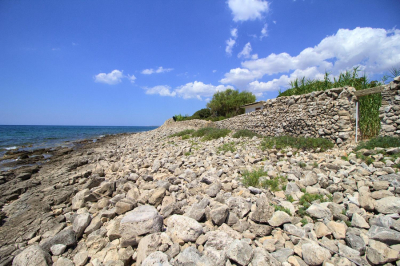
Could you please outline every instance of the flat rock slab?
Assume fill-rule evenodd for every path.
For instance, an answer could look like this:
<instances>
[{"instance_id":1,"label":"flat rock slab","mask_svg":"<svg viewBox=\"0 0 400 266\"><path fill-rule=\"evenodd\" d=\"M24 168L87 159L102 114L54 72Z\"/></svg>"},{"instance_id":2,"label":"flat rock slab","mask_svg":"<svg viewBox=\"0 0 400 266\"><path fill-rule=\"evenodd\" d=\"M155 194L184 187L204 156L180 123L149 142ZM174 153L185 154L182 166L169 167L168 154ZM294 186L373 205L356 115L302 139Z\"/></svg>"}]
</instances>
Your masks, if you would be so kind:
<instances>
[{"instance_id":1,"label":"flat rock slab","mask_svg":"<svg viewBox=\"0 0 400 266\"><path fill-rule=\"evenodd\" d=\"M370 228L369 232L370 238L384 243L388 245L400 244L400 232L387 228L374 225Z\"/></svg>"},{"instance_id":2,"label":"flat rock slab","mask_svg":"<svg viewBox=\"0 0 400 266\"><path fill-rule=\"evenodd\" d=\"M127 213L122 219L120 223L120 233L124 239L135 238L139 236L151 233L160 232L162 228L163 222L163 218L157 211L153 206L147 205L142 205Z\"/></svg>"}]
</instances>

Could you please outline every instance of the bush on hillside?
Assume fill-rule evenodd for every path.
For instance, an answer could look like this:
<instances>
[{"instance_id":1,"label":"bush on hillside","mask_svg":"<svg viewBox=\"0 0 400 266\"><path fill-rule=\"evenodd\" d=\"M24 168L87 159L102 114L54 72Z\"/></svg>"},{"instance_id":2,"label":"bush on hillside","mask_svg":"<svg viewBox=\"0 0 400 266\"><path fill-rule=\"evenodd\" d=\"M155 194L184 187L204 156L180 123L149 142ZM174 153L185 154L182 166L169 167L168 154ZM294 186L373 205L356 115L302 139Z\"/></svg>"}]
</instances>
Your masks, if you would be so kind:
<instances>
[{"instance_id":1,"label":"bush on hillside","mask_svg":"<svg viewBox=\"0 0 400 266\"><path fill-rule=\"evenodd\" d=\"M245 129L244 130L240 130L236 131L233 135L233 139L234 138L246 137L251 138L255 136L257 137L261 137L260 135L249 130Z\"/></svg>"},{"instance_id":2,"label":"bush on hillside","mask_svg":"<svg viewBox=\"0 0 400 266\"><path fill-rule=\"evenodd\" d=\"M245 91L239 92L238 90L228 89L224 91L216 92L213 97L209 103L207 103L207 107L211 110L211 114L214 116L219 116L232 117L236 115L243 114L245 109L239 107L249 103L255 102L256 97L253 93Z\"/></svg>"}]
</instances>

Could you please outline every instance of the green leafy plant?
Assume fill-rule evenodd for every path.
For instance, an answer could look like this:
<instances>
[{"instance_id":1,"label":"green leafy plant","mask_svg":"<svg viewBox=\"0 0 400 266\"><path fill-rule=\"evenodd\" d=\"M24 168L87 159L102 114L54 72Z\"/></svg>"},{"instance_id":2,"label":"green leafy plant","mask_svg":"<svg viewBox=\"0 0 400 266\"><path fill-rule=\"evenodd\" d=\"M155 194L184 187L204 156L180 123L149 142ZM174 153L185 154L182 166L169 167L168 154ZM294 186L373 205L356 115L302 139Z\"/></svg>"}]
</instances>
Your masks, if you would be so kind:
<instances>
[{"instance_id":1,"label":"green leafy plant","mask_svg":"<svg viewBox=\"0 0 400 266\"><path fill-rule=\"evenodd\" d=\"M277 176L269 180L264 180L261 185L261 186L265 188L269 188L272 191L276 191L283 190L283 186L285 186L287 182L287 178L283 176Z\"/></svg>"},{"instance_id":2,"label":"green leafy plant","mask_svg":"<svg viewBox=\"0 0 400 266\"><path fill-rule=\"evenodd\" d=\"M294 203L294 199L292 195L288 194L287 193L286 198L287 200L292 203L293 201Z\"/></svg>"},{"instance_id":3,"label":"green leafy plant","mask_svg":"<svg viewBox=\"0 0 400 266\"><path fill-rule=\"evenodd\" d=\"M189 156L193 153L189 152L185 152L184 154L185 156Z\"/></svg>"},{"instance_id":4,"label":"green leafy plant","mask_svg":"<svg viewBox=\"0 0 400 266\"><path fill-rule=\"evenodd\" d=\"M237 138L244 137L251 138L255 136L258 137L260 137L260 135L253 132L249 130L245 129L244 130L240 130L236 131L233 135L233 138Z\"/></svg>"},{"instance_id":5,"label":"green leafy plant","mask_svg":"<svg viewBox=\"0 0 400 266\"><path fill-rule=\"evenodd\" d=\"M305 218L303 218L299 221L301 222L303 226L307 224L308 224L308 220Z\"/></svg>"},{"instance_id":6,"label":"green leafy plant","mask_svg":"<svg viewBox=\"0 0 400 266\"><path fill-rule=\"evenodd\" d=\"M230 151L231 152L235 152L236 150L235 143L233 142L228 142L230 143L225 143L217 148L217 151L220 152L226 152Z\"/></svg>"},{"instance_id":7,"label":"green leafy plant","mask_svg":"<svg viewBox=\"0 0 400 266\"><path fill-rule=\"evenodd\" d=\"M308 165L307 164L303 162L300 162L298 163L299 167L304 168Z\"/></svg>"},{"instance_id":8,"label":"green leafy plant","mask_svg":"<svg viewBox=\"0 0 400 266\"><path fill-rule=\"evenodd\" d=\"M320 138L292 137L294 136L280 136L276 137L266 137L261 143L261 150L276 148L277 149L282 149L288 147L299 149L308 150L315 150L320 149L320 151L325 151L328 149L333 148L334 144L330 141L326 139Z\"/></svg>"},{"instance_id":9,"label":"green leafy plant","mask_svg":"<svg viewBox=\"0 0 400 266\"><path fill-rule=\"evenodd\" d=\"M247 170L243 172L242 177L242 183L246 186L260 187L260 177L265 176L267 176L267 172L262 169L258 169L258 170L249 171Z\"/></svg>"},{"instance_id":10,"label":"green leafy plant","mask_svg":"<svg viewBox=\"0 0 400 266\"><path fill-rule=\"evenodd\" d=\"M184 130L171 135L168 137L181 137L183 136L192 134L192 133L196 131L192 129L186 129L188 130Z\"/></svg>"},{"instance_id":11,"label":"green leafy plant","mask_svg":"<svg viewBox=\"0 0 400 266\"><path fill-rule=\"evenodd\" d=\"M400 147L400 137L382 136L374 138L373 138L367 141L360 142L356 148L355 147L355 151L357 151L361 149L369 149L369 150L373 149L377 147L383 148Z\"/></svg>"},{"instance_id":12,"label":"green leafy plant","mask_svg":"<svg viewBox=\"0 0 400 266\"><path fill-rule=\"evenodd\" d=\"M230 133L230 130L226 129L222 129L216 128L206 127L208 128L202 128L192 133L192 136L197 137L202 137L202 139L206 141L208 140L217 139L223 137L224 137Z\"/></svg>"}]
</instances>

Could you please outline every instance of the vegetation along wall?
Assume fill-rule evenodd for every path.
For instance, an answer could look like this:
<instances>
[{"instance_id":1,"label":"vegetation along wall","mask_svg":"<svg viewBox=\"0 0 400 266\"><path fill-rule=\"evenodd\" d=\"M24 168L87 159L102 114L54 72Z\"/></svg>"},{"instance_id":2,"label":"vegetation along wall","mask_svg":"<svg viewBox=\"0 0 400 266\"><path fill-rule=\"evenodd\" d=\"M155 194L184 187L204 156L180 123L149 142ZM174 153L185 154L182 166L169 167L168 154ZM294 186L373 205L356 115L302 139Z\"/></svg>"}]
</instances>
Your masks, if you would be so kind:
<instances>
[{"instance_id":1,"label":"vegetation along wall","mask_svg":"<svg viewBox=\"0 0 400 266\"><path fill-rule=\"evenodd\" d=\"M233 130L244 129L248 129L265 136L278 136L285 135L327 138L339 144L352 140L355 136L355 120L356 96L354 95L355 89L351 87L345 87L322 91L318 91L302 95L283 97L267 100L264 105L264 109L216 122L216 126L220 128L228 128Z\"/></svg>"}]
</instances>

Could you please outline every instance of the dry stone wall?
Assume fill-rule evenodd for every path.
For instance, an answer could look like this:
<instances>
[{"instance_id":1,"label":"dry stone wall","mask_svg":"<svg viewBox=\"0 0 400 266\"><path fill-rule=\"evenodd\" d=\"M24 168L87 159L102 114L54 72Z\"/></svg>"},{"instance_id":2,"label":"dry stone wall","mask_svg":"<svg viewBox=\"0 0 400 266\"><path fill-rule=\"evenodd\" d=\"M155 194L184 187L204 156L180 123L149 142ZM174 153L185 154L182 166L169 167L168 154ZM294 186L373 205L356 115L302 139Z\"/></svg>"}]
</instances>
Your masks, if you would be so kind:
<instances>
[{"instance_id":1,"label":"dry stone wall","mask_svg":"<svg viewBox=\"0 0 400 266\"><path fill-rule=\"evenodd\" d=\"M312 137L320 137L329 139L338 144L346 143L354 139L355 135L355 120L356 96L354 95L355 89L350 87L338 88L325 91L313 92L309 94L271 99L265 102L264 109L216 122L216 126L220 128L228 128L232 130L247 129L258 133L265 136L277 136L286 135Z\"/></svg>"},{"instance_id":2,"label":"dry stone wall","mask_svg":"<svg viewBox=\"0 0 400 266\"><path fill-rule=\"evenodd\" d=\"M380 135L385 136L400 136L400 76L396 78L395 77L394 81L387 85L383 92L381 93L382 97L382 105L379 111L380 112L381 126Z\"/></svg>"}]
</instances>

